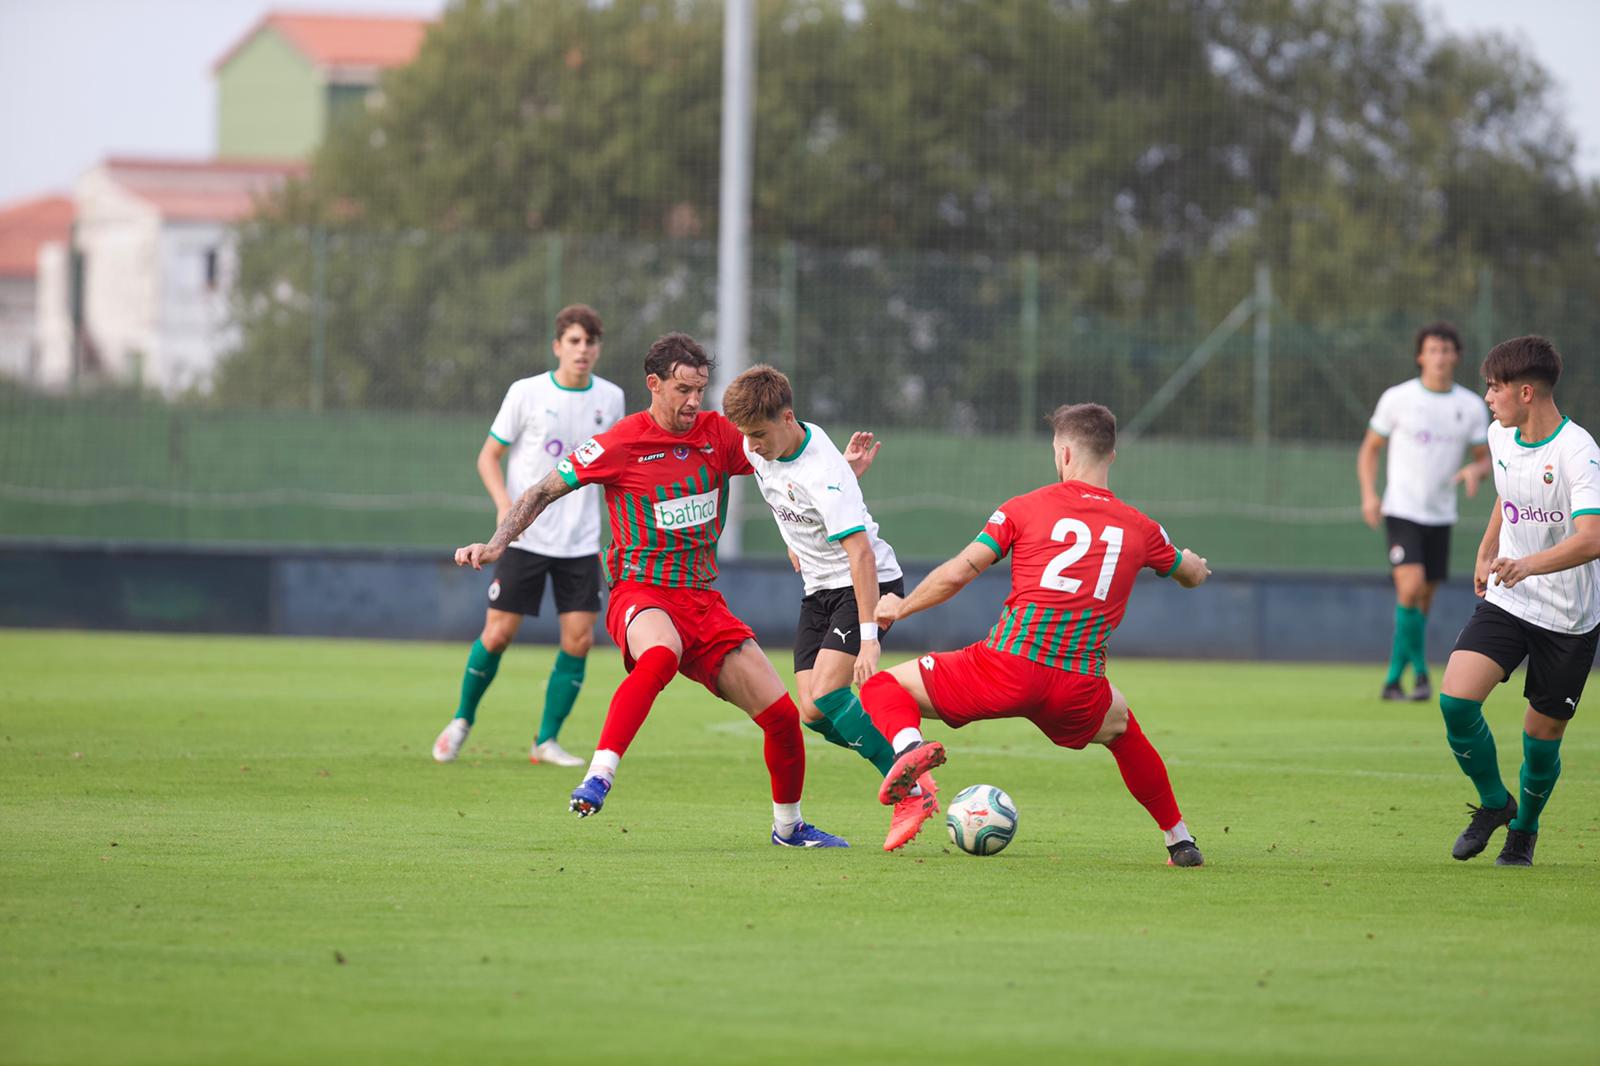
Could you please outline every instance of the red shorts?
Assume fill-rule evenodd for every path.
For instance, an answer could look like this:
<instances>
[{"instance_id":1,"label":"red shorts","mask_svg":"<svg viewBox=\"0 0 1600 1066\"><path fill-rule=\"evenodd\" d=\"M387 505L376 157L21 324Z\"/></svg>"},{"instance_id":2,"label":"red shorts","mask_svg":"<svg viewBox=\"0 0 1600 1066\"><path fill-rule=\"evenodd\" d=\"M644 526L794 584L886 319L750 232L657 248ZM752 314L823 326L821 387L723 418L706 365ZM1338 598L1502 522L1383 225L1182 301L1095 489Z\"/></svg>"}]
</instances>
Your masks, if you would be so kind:
<instances>
[{"instance_id":1,"label":"red shorts","mask_svg":"<svg viewBox=\"0 0 1600 1066\"><path fill-rule=\"evenodd\" d=\"M1066 748L1083 749L1100 730L1111 703L1111 687L1107 679L1049 667L978 643L953 652L927 654L920 658L921 676L935 711L951 728L959 728L975 721L1019 717L1032 721L1053 743Z\"/></svg>"},{"instance_id":2,"label":"red shorts","mask_svg":"<svg viewBox=\"0 0 1600 1066\"><path fill-rule=\"evenodd\" d=\"M660 609L669 616L683 644L679 670L682 675L698 682L720 698L717 681L725 658L745 641L754 639L754 632L730 612L721 593L712 590L681 587L669 588L645 583L624 581L611 588L606 618L607 632L623 652L625 665L631 671L635 663L627 644L627 627L640 611L652 608Z\"/></svg>"}]
</instances>

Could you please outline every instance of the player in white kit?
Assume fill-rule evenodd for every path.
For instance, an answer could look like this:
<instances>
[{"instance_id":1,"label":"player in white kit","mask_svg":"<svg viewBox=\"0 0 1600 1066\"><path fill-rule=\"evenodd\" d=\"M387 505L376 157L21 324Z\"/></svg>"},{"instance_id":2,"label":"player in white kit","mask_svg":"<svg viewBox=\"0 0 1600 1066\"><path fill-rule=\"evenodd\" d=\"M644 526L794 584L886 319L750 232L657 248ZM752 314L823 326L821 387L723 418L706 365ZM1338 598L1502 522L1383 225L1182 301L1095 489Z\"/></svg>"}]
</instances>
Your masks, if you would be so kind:
<instances>
[{"instance_id":1,"label":"player in white kit","mask_svg":"<svg viewBox=\"0 0 1600 1066\"><path fill-rule=\"evenodd\" d=\"M757 365L738 375L721 398L724 413L745 436L745 449L761 491L805 585L794 649L794 669L803 724L832 743L853 750L885 775L896 761L892 747L867 717L851 688L852 681L863 682L876 672L881 648L874 616L880 595L904 593L903 575L891 546L883 540L865 502L855 473L821 426L795 418L792 387L786 376L771 366ZM893 850L911 841L926 820L938 812L935 781L925 774L914 794L895 806L884 850ZM859 434L851 443L864 446Z\"/></svg>"},{"instance_id":2,"label":"player in white kit","mask_svg":"<svg viewBox=\"0 0 1600 1066\"><path fill-rule=\"evenodd\" d=\"M1447 576L1451 530L1457 519L1456 485L1464 482L1469 498L1489 472L1485 432L1489 418L1481 398L1453 381L1461 355L1461 342L1455 328L1438 321L1418 330L1415 357L1420 375L1383 392L1359 450L1357 468L1364 520L1374 529L1384 523L1397 600L1390 666L1382 691L1383 700L1408 699L1399 682L1408 663L1413 668L1414 688L1409 698L1421 702L1433 698L1425 652L1426 621L1436 589ZM1388 446L1385 490L1380 498L1377 491L1378 455ZM1468 447L1473 455L1467 465L1459 465Z\"/></svg>"},{"instance_id":3,"label":"player in white kit","mask_svg":"<svg viewBox=\"0 0 1600 1066\"><path fill-rule=\"evenodd\" d=\"M538 615L548 574L560 628L560 646L548 684L540 727L530 751L530 761L563 766L582 766L583 760L565 751L556 738L580 691L600 605L600 491L586 487L555 502L509 547L497 564L488 592L484 628L469 653L456 715L434 742L433 757L442 763L455 760L474 723L478 705L494 678L502 655L513 639L524 615ZM553 347L557 368L511 384L478 457L477 469L501 519L515 498L547 476L576 445L613 426L625 413L623 390L592 372L601 350L602 325L598 315L584 304L565 307L556 318Z\"/></svg>"},{"instance_id":4,"label":"player in white kit","mask_svg":"<svg viewBox=\"0 0 1600 1066\"><path fill-rule=\"evenodd\" d=\"M1495 419L1488 436L1497 497L1475 564L1475 589L1483 598L1459 636L1442 680L1440 703L1451 751L1478 790L1480 802L1451 851L1458 861L1483 852L1495 828L1509 827L1496 865L1531 866L1541 815L1561 771L1560 742L1582 695L1600 635L1600 450L1590 434L1558 411L1552 394L1563 367L1560 355L1545 337L1527 336L1503 342L1490 351L1483 364L1487 400ZM1510 795L1500 777L1494 738L1480 710L1485 698L1527 659L1522 763L1518 796Z\"/></svg>"}]
</instances>

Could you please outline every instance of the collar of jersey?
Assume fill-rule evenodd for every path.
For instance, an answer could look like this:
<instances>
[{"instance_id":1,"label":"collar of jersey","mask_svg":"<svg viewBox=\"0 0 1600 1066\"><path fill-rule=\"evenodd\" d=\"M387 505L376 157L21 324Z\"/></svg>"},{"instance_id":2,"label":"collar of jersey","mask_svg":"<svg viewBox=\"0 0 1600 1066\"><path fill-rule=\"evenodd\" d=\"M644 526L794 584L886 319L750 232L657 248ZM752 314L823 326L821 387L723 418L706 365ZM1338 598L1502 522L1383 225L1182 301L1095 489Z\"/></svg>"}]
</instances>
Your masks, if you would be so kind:
<instances>
[{"instance_id":1,"label":"collar of jersey","mask_svg":"<svg viewBox=\"0 0 1600 1066\"><path fill-rule=\"evenodd\" d=\"M563 391L576 392L584 392L589 391L594 387L595 377L591 373L589 384L582 388L572 388L562 385L556 377L555 371L549 371L552 383L559 389Z\"/></svg>"},{"instance_id":2,"label":"collar of jersey","mask_svg":"<svg viewBox=\"0 0 1600 1066\"><path fill-rule=\"evenodd\" d=\"M796 450L787 455L778 457L776 462L791 462L799 458L809 444L812 434L811 428L809 424L801 423L805 429L805 436L803 440Z\"/></svg>"},{"instance_id":3,"label":"collar of jersey","mask_svg":"<svg viewBox=\"0 0 1600 1066\"><path fill-rule=\"evenodd\" d=\"M1544 439L1531 443L1523 441L1520 434L1520 427L1514 430L1514 440L1520 446L1526 448L1535 448L1543 446L1553 440L1570 421L1570 417L1564 416L1557 429Z\"/></svg>"},{"instance_id":4,"label":"collar of jersey","mask_svg":"<svg viewBox=\"0 0 1600 1066\"><path fill-rule=\"evenodd\" d=\"M1453 393L1455 385L1454 381L1443 390L1434 390L1426 385L1419 376L1416 380L1427 393L1434 395L1449 395Z\"/></svg>"}]
</instances>

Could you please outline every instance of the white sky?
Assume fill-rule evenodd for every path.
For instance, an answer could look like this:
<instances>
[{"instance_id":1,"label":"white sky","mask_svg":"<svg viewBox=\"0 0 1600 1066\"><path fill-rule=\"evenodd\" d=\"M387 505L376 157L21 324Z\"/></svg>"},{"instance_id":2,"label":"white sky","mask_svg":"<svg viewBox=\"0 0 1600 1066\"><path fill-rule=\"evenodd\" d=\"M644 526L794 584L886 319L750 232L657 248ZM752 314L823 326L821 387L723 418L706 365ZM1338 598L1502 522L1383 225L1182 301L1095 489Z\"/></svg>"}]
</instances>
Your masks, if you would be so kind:
<instances>
[{"instance_id":1,"label":"white sky","mask_svg":"<svg viewBox=\"0 0 1600 1066\"><path fill-rule=\"evenodd\" d=\"M214 99L210 65L269 8L435 15L444 8L443 0L229 0L0 0L0 204L52 191L66 191L81 172L109 153L205 157L214 144ZM1600 177L1600 65L1594 50L1600 39L1600 0L1424 0L1424 9L1456 31L1502 30L1525 42L1561 83L1570 121L1579 136L1579 169L1589 177Z\"/></svg>"}]
</instances>

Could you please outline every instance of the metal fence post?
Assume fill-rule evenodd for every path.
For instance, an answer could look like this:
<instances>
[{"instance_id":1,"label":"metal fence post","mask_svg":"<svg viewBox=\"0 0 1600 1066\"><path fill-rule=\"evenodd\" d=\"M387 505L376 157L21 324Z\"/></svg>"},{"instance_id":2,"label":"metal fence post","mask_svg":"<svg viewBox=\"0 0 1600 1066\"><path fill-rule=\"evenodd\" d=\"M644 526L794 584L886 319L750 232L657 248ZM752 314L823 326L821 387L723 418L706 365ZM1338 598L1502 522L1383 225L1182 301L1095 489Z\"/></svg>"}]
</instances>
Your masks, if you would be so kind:
<instances>
[{"instance_id":1,"label":"metal fence post","mask_svg":"<svg viewBox=\"0 0 1600 1066\"><path fill-rule=\"evenodd\" d=\"M789 373L796 374L798 370L797 333L798 303L798 254L796 241L784 240L780 247L779 333L778 345L783 368Z\"/></svg>"},{"instance_id":2,"label":"metal fence post","mask_svg":"<svg viewBox=\"0 0 1600 1066\"><path fill-rule=\"evenodd\" d=\"M1254 311L1255 315L1254 352L1254 422L1256 443L1265 445L1270 437L1270 421L1271 413L1270 380L1271 318L1272 293L1270 267L1266 262L1259 262L1255 271Z\"/></svg>"},{"instance_id":3,"label":"metal fence post","mask_svg":"<svg viewBox=\"0 0 1600 1066\"><path fill-rule=\"evenodd\" d=\"M546 328L553 329L555 320L562 308L562 277L564 258L563 240L560 234L550 233L546 240L546 303L547 307Z\"/></svg>"},{"instance_id":4,"label":"metal fence post","mask_svg":"<svg viewBox=\"0 0 1600 1066\"><path fill-rule=\"evenodd\" d=\"M1493 284L1493 273L1490 265L1484 264L1479 268L1477 305L1475 311L1475 329L1478 336L1480 355L1486 354L1495 343L1494 334L1494 319L1492 290Z\"/></svg>"},{"instance_id":5,"label":"metal fence post","mask_svg":"<svg viewBox=\"0 0 1600 1066\"><path fill-rule=\"evenodd\" d=\"M319 226L312 229L312 326L308 406L313 413L323 410L326 363L327 273L327 232Z\"/></svg>"}]
</instances>

